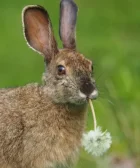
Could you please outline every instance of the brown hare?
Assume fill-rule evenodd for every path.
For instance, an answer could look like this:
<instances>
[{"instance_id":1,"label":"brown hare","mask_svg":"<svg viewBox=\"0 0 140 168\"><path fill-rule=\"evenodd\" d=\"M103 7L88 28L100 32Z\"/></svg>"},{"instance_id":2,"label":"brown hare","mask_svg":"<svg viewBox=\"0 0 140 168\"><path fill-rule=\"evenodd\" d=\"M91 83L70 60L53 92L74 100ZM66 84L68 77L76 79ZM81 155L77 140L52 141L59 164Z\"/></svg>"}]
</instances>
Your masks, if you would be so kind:
<instances>
[{"instance_id":1,"label":"brown hare","mask_svg":"<svg viewBox=\"0 0 140 168\"><path fill-rule=\"evenodd\" d=\"M40 6L28 6L23 9L22 18L24 34L28 44L32 49L44 56L44 60L46 65L46 69L43 75L43 85L35 84L29 84L23 87L4 89L0 89L0 168L63 168L70 167L74 164L78 157L79 149L81 145L81 140L85 125L87 106L89 97L91 99L96 98L98 93L95 85L95 81L92 77L92 62L84 57L83 55L76 51L75 31L77 14L78 9L73 0L62 0L60 6L60 37L63 43L63 49L58 50L56 41L53 34L50 18L46 10Z\"/></svg>"}]
</instances>

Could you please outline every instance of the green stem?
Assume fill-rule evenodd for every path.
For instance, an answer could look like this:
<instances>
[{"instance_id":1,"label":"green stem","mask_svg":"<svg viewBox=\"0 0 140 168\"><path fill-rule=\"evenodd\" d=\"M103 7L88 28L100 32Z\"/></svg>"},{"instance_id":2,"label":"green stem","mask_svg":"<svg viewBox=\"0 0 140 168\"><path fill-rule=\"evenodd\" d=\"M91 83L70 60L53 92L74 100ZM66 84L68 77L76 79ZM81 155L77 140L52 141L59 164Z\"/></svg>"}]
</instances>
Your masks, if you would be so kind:
<instances>
[{"instance_id":1,"label":"green stem","mask_svg":"<svg viewBox=\"0 0 140 168\"><path fill-rule=\"evenodd\" d=\"M94 122L94 130L96 130L97 126L97 122L95 112L91 99L89 99L89 103L91 108L92 113Z\"/></svg>"}]
</instances>

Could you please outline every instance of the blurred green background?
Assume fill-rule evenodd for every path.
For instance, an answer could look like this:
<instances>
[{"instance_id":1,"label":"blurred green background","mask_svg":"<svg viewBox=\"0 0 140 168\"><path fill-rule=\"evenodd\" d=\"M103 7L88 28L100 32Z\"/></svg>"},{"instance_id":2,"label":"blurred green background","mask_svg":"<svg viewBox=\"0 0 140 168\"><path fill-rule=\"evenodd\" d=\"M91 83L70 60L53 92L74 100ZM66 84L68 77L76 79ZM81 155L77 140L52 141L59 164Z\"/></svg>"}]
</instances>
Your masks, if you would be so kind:
<instances>
[{"instance_id":1,"label":"blurred green background","mask_svg":"<svg viewBox=\"0 0 140 168\"><path fill-rule=\"evenodd\" d=\"M127 168L132 165L130 168L139 167L140 151L140 1L138 0L75 0L79 7L78 21L77 26L77 42L78 50L87 57L93 60L94 64L95 77L97 82L97 86L100 94L98 99L94 103L98 124L102 126L103 130L107 129L112 133L113 143L111 148L103 157L95 158L82 151L81 152L81 156L77 166L77 168L93 167L98 168L122 168L120 165L125 165L123 168ZM44 70L43 58L28 48L23 37L21 19L21 13L23 6L31 4L39 4L45 7L50 14L52 21L55 34L60 47L62 46L58 35L59 11L59 0L28 0L20 1L16 0L8 1L0 1L0 82L0 87L20 86L32 82L41 82L41 76ZM92 129L92 118L91 113L88 114L87 129Z\"/></svg>"}]
</instances>

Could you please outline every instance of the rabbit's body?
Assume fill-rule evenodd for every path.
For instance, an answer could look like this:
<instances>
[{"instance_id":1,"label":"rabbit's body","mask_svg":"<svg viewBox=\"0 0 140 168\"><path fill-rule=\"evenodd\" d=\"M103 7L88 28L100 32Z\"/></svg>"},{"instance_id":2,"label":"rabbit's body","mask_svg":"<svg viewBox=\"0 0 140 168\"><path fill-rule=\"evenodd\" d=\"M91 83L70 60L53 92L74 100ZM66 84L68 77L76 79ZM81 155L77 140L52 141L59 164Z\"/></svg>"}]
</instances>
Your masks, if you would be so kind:
<instances>
[{"instance_id":1,"label":"rabbit's body","mask_svg":"<svg viewBox=\"0 0 140 168\"><path fill-rule=\"evenodd\" d=\"M82 105L74 106L67 104L54 104L48 96L47 93L47 88L44 86L40 86L37 84L31 84L24 87L12 89L13 90L5 90L0 91L0 105L0 167L3 168L26 168L48 168L52 168L60 166L66 166L74 162L77 157L79 150L81 138L84 128L86 104ZM8 167L8 163L12 167Z\"/></svg>"},{"instance_id":2,"label":"rabbit's body","mask_svg":"<svg viewBox=\"0 0 140 168\"><path fill-rule=\"evenodd\" d=\"M53 33L49 16L46 10L40 6L29 6L24 8L22 18L25 38L29 46L44 56L45 66L46 64L46 70L43 76L43 85L34 84L30 84L19 88L3 89L0 90L0 168L62 168L71 167L77 158L81 142L82 135L84 131L87 105L87 100L90 99L96 98L97 92L95 85L95 81L92 77L92 62L84 57L83 55L76 51L75 30L77 10L76 4L71 0L62 0L61 3L60 32L60 36L62 40L64 49L59 50L55 39Z\"/></svg>"}]
</instances>

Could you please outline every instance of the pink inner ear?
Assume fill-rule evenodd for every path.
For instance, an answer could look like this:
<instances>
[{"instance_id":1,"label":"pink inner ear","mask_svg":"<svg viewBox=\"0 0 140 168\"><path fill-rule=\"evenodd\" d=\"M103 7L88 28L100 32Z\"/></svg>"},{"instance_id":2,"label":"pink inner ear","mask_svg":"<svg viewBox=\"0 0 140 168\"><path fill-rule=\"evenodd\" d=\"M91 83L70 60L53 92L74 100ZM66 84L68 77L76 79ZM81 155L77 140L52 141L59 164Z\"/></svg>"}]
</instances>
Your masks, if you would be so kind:
<instances>
[{"instance_id":1,"label":"pink inner ear","mask_svg":"<svg viewBox=\"0 0 140 168\"><path fill-rule=\"evenodd\" d=\"M51 32L49 20L46 18L45 13L44 13L40 10L32 9L30 9L26 11L24 19L25 26L26 36L28 42L31 46L32 47L36 50L44 54L46 54L46 46L47 44L47 49L48 47L49 49L51 40L49 36L51 35ZM50 33L49 31L50 29Z\"/></svg>"}]
</instances>

